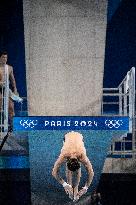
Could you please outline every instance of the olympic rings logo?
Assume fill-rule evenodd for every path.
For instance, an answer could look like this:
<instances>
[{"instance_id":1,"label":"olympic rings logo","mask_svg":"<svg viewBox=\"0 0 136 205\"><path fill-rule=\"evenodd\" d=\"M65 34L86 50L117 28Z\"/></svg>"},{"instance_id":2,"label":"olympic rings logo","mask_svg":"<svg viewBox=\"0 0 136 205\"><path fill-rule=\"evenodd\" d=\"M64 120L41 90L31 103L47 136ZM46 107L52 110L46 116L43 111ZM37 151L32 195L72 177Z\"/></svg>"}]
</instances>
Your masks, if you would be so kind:
<instances>
[{"instance_id":1,"label":"olympic rings logo","mask_svg":"<svg viewBox=\"0 0 136 205\"><path fill-rule=\"evenodd\" d=\"M105 123L105 125L109 127L110 129L113 128L119 128L123 123L123 121L121 120L106 120Z\"/></svg>"},{"instance_id":2,"label":"olympic rings logo","mask_svg":"<svg viewBox=\"0 0 136 205\"><path fill-rule=\"evenodd\" d=\"M38 123L38 121L36 120L21 120L20 123L20 125L24 127L25 129L30 128L34 128Z\"/></svg>"}]
</instances>

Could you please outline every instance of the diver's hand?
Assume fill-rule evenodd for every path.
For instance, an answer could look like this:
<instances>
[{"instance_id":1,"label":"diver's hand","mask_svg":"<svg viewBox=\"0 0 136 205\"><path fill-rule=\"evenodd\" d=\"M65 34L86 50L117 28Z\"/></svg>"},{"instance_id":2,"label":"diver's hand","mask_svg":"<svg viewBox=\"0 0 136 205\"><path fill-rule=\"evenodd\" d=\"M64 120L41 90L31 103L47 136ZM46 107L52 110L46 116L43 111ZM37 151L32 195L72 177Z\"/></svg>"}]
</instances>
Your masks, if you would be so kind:
<instances>
[{"instance_id":1,"label":"diver's hand","mask_svg":"<svg viewBox=\"0 0 136 205\"><path fill-rule=\"evenodd\" d=\"M64 189L67 195L68 193L71 199L72 197L73 199L73 190L72 186L65 182L63 184Z\"/></svg>"},{"instance_id":2,"label":"diver's hand","mask_svg":"<svg viewBox=\"0 0 136 205\"><path fill-rule=\"evenodd\" d=\"M67 184L69 185L67 185L64 187L66 194L71 194L72 193L73 195L73 187L72 189L71 185Z\"/></svg>"},{"instance_id":3,"label":"diver's hand","mask_svg":"<svg viewBox=\"0 0 136 205\"><path fill-rule=\"evenodd\" d=\"M88 186L87 188L86 186L84 187L78 192L77 197L79 197L79 198L86 193L87 193Z\"/></svg>"},{"instance_id":4,"label":"diver's hand","mask_svg":"<svg viewBox=\"0 0 136 205\"><path fill-rule=\"evenodd\" d=\"M19 96L19 94L16 89L13 93L18 96Z\"/></svg>"},{"instance_id":5,"label":"diver's hand","mask_svg":"<svg viewBox=\"0 0 136 205\"><path fill-rule=\"evenodd\" d=\"M77 193L76 195L74 194L73 202L75 202L79 200L79 195Z\"/></svg>"}]
</instances>

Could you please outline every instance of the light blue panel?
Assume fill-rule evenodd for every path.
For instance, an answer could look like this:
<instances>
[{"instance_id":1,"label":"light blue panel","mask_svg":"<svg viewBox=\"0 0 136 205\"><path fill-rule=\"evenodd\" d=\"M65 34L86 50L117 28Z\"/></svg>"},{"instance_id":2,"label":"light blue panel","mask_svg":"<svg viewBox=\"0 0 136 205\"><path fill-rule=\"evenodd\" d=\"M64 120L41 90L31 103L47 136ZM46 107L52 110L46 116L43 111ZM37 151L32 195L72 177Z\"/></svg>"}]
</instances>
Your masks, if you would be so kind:
<instances>
[{"instance_id":1,"label":"light blue panel","mask_svg":"<svg viewBox=\"0 0 136 205\"><path fill-rule=\"evenodd\" d=\"M69 200L62 187L52 176L51 174L53 166L58 156L63 145L63 136L70 131L62 130L60 131L39 131L31 132L29 136L30 163L31 177L31 184L32 192L39 196L46 201L56 201L56 204L63 204L72 200ZM118 134L125 133L122 131L105 131L81 130L80 132L84 137L84 141L88 156L93 166L94 172L95 173L94 178L92 184L89 189L87 194L90 195L91 190L98 184L101 173L106 156L110 146L112 137ZM82 176L80 186L81 187L83 186L86 180L86 173L84 167L82 170ZM62 177L66 177L65 176L64 168L61 169L61 173Z\"/></svg>"}]
</instances>

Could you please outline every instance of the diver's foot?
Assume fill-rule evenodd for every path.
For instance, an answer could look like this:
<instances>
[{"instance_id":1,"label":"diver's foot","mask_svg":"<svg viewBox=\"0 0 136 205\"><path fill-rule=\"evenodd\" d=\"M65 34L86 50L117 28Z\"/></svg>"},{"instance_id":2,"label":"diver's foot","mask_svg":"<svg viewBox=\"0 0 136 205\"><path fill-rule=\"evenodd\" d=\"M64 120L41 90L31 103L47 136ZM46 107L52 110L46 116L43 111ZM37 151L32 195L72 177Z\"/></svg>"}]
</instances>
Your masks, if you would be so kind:
<instances>
[{"instance_id":1,"label":"diver's foot","mask_svg":"<svg viewBox=\"0 0 136 205\"><path fill-rule=\"evenodd\" d=\"M73 193L69 193L69 197L72 201L74 198L73 197Z\"/></svg>"},{"instance_id":2,"label":"diver's foot","mask_svg":"<svg viewBox=\"0 0 136 205\"><path fill-rule=\"evenodd\" d=\"M73 202L77 202L79 200L79 196L74 196Z\"/></svg>"},{"instance_id":3,"label":"diver's foot","mask_svg":"<svg viewBox=\"0 0 136 205\"><path fill-rule=\"evenodd\" d=\"M74 193L73 202L75 202L79 200L78 191L78 186L74 188Z\"/></svg>"}]
</instances>

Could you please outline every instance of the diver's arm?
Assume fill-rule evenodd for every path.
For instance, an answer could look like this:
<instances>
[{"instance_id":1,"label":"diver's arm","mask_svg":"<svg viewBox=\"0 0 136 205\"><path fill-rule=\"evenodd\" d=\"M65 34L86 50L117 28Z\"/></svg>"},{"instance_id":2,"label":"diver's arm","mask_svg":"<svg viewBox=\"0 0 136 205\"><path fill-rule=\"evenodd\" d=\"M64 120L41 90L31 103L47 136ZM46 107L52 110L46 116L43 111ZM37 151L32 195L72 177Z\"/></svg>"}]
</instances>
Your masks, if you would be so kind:
<instances>
[{"instance_id":1,"label":"diver's arm","mask_svg":"<svg viewBox=\"0 0 136 205\"><path fill-rule=\"evenodd\" d=\"M85 167L87 171L88 175L88 177L84 187L78 192L77 197L81 197L83 195L87 192L89 186L90 186L93 179L94 174L93 169L91 163L88 158L87 156L83 156L80 161Z\"/></svg>"},{"instance_id":2,"label":"diver's arm","mask_svg":"<svg viewBox=\"0 0 136 205\"><path fill-rule=\"evenodd\" d=\"M66 194L72 194L73 192L72 186L70 185L62 179L58 172L59 172L59 169L62 164L63 163L65 159L63 155L60 155L56 162L55 162L52 172L52 174L59 183L64 187Z\"/></svg>"},{"instance_id":3,"label":"diver's arm","mask_svg":"<svg viewBox=\"0 0 136 205\"><path fill-rule=\"evenodd\" d=\"M86 156L82 158L81 163L83 164L87 171L88 175L87 182L86 180L85 187L87 188L91 185L94 175L94 173L91 162L90 161L87 156Z\"/></svg>"},{"instance_id":4,"label":"diver's arm","mask_svg":"<svg viewBox=\"0 0 136 205\"><path fill-rule=\"evenodd\" d=\"M62 164L64 161L65 160L63 155L60 155L56 162L55 162L52 172L52 174L57 181L61 184L63 185L64 181L65 182L61 177L59 174L59 169Z\"/></svg>"}]
</instances>

